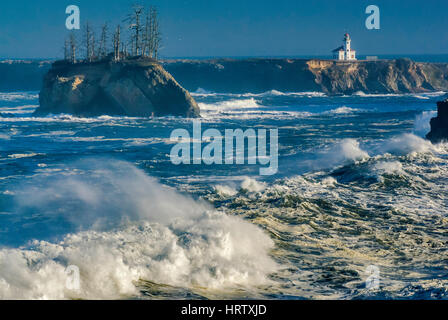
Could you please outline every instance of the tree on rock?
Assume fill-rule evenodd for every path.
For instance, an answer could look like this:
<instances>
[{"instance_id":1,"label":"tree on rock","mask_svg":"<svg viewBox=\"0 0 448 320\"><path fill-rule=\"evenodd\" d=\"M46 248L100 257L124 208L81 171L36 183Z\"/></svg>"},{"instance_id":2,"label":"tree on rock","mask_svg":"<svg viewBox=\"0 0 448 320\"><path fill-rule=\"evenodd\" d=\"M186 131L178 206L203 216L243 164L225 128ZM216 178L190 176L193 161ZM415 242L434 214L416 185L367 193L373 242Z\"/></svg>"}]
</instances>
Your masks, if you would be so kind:
<instances>
[{"instance_id":1,"label":"tree on rock","mask_svg":"<svg viewBox=\"0 0 448 320\"><path fill-rule=\"evenodd\" d=\"M91 27L88 21L86 24L84 38L84 43L85 57L86 61L91 62L95 59L95 37L94 32Z\"/></svg>"},{"instance_id":2,"label":"tree on rock","mask_svg":"<svg viewBox=\"0 0 448 320\"><path fill-rule=\"evenodd\" d=\"M135 57L141 54L142 42L142 33L143 31L141 22L141 18L144 11L143 6L135 5L132 12L125 21L129 23L128 27L132 32L131 40L132 48L132 53Z\"/></svg>"},{"instance_id":3,"label":"tree on rock","mask_svg":"<svg viewBox=\"0 0 448 320\"><path fill-rule=\"evenodd\" d=\"M74 64L75 62L76 64L76 58L77 44L75 34L72 32L70 35L69 41L70 51L70 62Z\"/></svg>"},{"instance_id":4,"label":"tree on rock","mask_svg":"<svg viewBox=\"0 0 448 320\"><path fill-rule=\"evenodd\" d=\"M138 5L132 7L132 12L125 20L131 37L127 37L125 33L119 24L113 33L112 40L112 50L110 50L110 42L108 46L108 25L105 23L101 29L101 34L98 42L96 42L95 33L89 22L85 24L83 36L81 40L82 48L84 55L84 61L90 63L94 61L104 59L109 55L115 61L119 61L131 55L147 57L158 59L161 41L161 35L157 9L152 6L145 12L145 7ZM72 32L64 44L64 59L72 63L76 63L77 46L75 36ZM98 45L96 51L96 44Z\"/></svg>"},{"instance_id":5,"label":"tree on rock","mask_svg":"<svg viewBox=\"0 0 448 320\"><path fill-rule=\"evenodd\" d=\"M157 59L160 46L161 38L158 17L157 9L155 7L151 6L146 16L146 21L144 41L144 46L143 55L146 56Z\"/></svg>"},{"instance_id":6,"label":"tree on rock","mask_svg":"<svg viewBox=\"0 0 448 320\"><path fill-rule=\"evenodd\" d=\"M121 29L120 25L118 25L114 34L113 39L113 45L114 53L113 51L114 57L114 61L119 61L120 59L121 40Z\"/></svg>"},{"instance_id":7,"label":"tree on rock","mask_svg":"<svg viewBox=\"0 0 448 320\"><path fill-rule=\"evenodd\" d=\"M107 34L108 28L107 23L103 25L101 35L99 47L98 56L101 60L102 59L107 56Z\"/></svg>"}]
</instances>

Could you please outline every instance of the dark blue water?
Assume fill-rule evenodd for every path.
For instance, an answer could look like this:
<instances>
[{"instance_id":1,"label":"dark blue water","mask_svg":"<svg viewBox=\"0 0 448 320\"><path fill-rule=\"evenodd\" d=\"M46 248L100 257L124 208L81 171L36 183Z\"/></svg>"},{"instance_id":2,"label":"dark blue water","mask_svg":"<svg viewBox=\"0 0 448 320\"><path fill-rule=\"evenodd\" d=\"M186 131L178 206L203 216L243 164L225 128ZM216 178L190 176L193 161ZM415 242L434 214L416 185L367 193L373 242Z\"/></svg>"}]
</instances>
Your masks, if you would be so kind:
<instances>
[{"instance_id":1,"label":"dark blue water","mask_svg":"<svg viewBox=\"0 0 448 320\"><path fill-rule=\"evenodd\" d=\"M448 148L446 144L434 145L421 138L429 131L429 119L435 115L435 103L444 93L401 95L364 95L329 97L320 93L283 93L274 91L261 94L232 95L211 93L201 90L193 95L200 105L202 129L279 129L279 165L277 175L259 176L260 165L175 165L170 162L171 131L181 128L192 131L192 119L104 117L87 119L64 115L36 118L31 115L38 103L37 92L0 93L0 246L0 298L124 298L138 297L161 298L370 298L446 298L448 294L446 255L448 199L447 192ZM66 267L77 265L81 271L81 287L78 292L66 289ZM379 288L366 288L369 265L379 269Z\"/></svg>"}]
</instances>

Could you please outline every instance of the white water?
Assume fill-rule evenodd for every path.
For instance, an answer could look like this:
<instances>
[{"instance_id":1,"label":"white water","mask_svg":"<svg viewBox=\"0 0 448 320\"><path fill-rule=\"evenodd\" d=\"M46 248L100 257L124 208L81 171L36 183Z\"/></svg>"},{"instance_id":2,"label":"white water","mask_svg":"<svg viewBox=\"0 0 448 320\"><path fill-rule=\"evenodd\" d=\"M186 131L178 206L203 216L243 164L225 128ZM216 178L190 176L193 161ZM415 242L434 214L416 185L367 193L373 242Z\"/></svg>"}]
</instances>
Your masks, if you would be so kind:
<instances>
[{"instance_id":1,"label":"white water","mask_svg":"<svg viewBox=\"0 0 448 320\"><path fill-rule=\"evenodd\" d=\"M268 275L279 268L269 255L274 243L261 229L237 217L228 216L160 184L132 165L107 159L85 161L68 167L72 170L36 177L16 195L19 211L30 208L50 217L64 218L80 230L66 236L60 241L36 241L22 248L0 250L0 299L10 299L117 298L138 295L137 282L143 280L183 287L201 287L226 289L242 286L248 287L269 284ZM81 289L78 293L67 289L65 268L70 265L76 265L81 270Z\"/></svg>"}]
</instances>

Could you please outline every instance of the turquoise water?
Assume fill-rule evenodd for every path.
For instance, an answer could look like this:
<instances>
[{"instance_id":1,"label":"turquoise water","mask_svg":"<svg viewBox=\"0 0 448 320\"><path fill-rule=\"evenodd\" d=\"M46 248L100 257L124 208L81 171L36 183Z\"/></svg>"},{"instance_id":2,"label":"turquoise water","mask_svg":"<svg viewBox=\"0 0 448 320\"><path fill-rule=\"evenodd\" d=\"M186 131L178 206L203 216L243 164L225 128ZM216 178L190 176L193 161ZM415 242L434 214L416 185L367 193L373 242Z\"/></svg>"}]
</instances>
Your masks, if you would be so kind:
<instances>
[{"instance_id":1,"label":"turquoise water","mask_svg":"<svg viewBox=\"0 0 448 320\"><path fill-rule=\"evenodd\" d=\"M0 194L0 298L228 298L321 299L386 298L436 299L448 297L447 262L448 195L447 190L448 148L446 144L433 145L422 138L429 131L429 119L435 115L435 103L444 93L401 95L365 95L330 97L317 92L295 93L267 92L263 94L229 95L200 90L193 95L200 105L203 129L279 129L279 170L275 176L259 176L259 165L173 165L168 157L173 144L169 138L172 130L182 128L192 131L192 119L104 117L87 119L64 115L35 118L32 113L38 104L38 92L0 93ZM66 268L71 265L79 266L81 286L77 292L66 288ZM366 289L367 267L378 266L380 286L375 289Z\"/></svg>"}]
</instances>

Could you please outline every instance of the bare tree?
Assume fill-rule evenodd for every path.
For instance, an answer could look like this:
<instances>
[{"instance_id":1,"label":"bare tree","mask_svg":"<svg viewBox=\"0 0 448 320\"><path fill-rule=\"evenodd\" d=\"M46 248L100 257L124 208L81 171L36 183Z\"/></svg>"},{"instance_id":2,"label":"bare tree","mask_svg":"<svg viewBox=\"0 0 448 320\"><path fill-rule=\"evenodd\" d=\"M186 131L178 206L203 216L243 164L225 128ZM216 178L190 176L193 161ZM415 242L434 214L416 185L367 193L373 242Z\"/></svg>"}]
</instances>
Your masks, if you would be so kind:
<instances>
[{"instance_id":1,"label":"bare tree","mask_svg":"<svg viewBox=\"0 0 448 320\"><path fill-rule=\"evenodd\" d=\"M128 24L128 28L131 32L130 38L126 39L119 24L113 34L112 40L113 48L113 57L114 61L118 61L129 56L129 50L132 55L137 56L141 55L151 57L157 59L159 52L161 41L160 29L157 9L151 5L145 16L145 11L143 6L135 5L131 14L125 20ZM95 41L95 34L89 22L87 22L84 31L83 38L80 42L83 44L82 48L85 52L85 62L93 62L96 58L103 59L109 54L110 43L108 46L108 25L104 24L101 31L101 36L98 42L98 51L94 50L97 43ZM77 46L74 34L71 34L68 40L66 40L64 50L64 56L66 60L70 60L72 63L76 63Z\"/></svg>"},{"instance_id":2,"label":"bare tree","mask_svg":"<svg viewBox=\"0 0 448 320\"><path fill-rule=\"evenodd\" d=\"M70 35L69 43L70 47L70 60L72 64L76 63L76 56L77 44L75 34L72 32Z\"/></svg>"},{"instance_id":3,"label":"bare tree","mask_svg":"<svg viewBox=\"0 0 448 320\"><path fill-rule=\"evenodd\" d=\"M145 33L145 54L150 57L157 59L161 41L160 30L159 26L157 9L155 7L151 6L147 14Z\"/></svg>"},{"instance_id":4,"label":"bare tree","mask_svg":"<svg viewBox=\"0 0 448 320\"><path fill-rule=\"evenodd\" d=\"M151 13L152 28L151 29L151 52L150 56L156 59L158 59L158 53L160 48L161 40L161 36L157 10L155 7L151 7L150 11Z\"/></svg>"},{"instance_id":5,"label":"bare tree","mask_svg":"<svg viewBox=\"0 0 448 320\"><path fill-rule=\"evenodd\" d=\"M121 37L121 29L120 25L118 25L114 34L113 39L114 59L115 61L119 61L120 59L120 55Z\"/></svg>"},{"instance_id":6,"label":"bare tree","mask_svg":"<svg viewBox=\"0 0 448 320\"><path fill-rule=\"evenodd\" d=\"M64 44L64 60L68 61L70 57L70 42L69 38L66 38Z\"/></svg>"},{"instance_id":7,"label":"bare tree","mask_svg":"<svg viewBox=\"0 0 448 320\"><path fill-rule=\"evenodd\" d=\"M95 34L93 30L92 29L91 38L91 56L90 60L92 61L95 60L96 56L95 58L95 47L96 43L95 38Z\"/></svg>"},{"instance_id":8,"label":"bare tree","mask_svg":"<svg viewBox=\"0 0 448 320\"><path fill-rule=\"evenodd\" d=\"M149 56L150 54L150 39L151 21L151 17L149 11L146 14L146 19L144 33L143 38L142 51L142 55L145 56Z\"/></svg>"},{"instance_id":9,"label":"bare tree","mask_svg":"<svg viewBox=\"0 0 448 320\"><path fill-rule=\"evenodd\" d=\"M132 46L132 52L135 56L141 54L142 40L142 31L141 17L144 11L143 6L137 5L133 5L133 13L129 15L125 21L129 23L128 27L132 32L131 40Z\"/></svg>"},{"instance_id":10,"label":"bare tree","mask_svg":"<svg viewBox=\"0 0 448 320\"><path fill-rule=\"evenodd\" d=\"M86 24L84 37L84 41L85 57L86 61L91 62L94 60L95 54L95 38L94 33L88 21Z\"/></svg>"},{"instance_id":11,"label":"bare tree","mask_svg":"<svg viewBox=\"0 0 448 320\"><path fill-rule=\"evenodd\" d=\"M124 58L125 56L125 58L129 56L130 55L128 49L128 45L126 43L122 43L122 53Z\"/></svg>"},{"instance_id":12,"label":"bare tree","mask_svg":"<svg viewBox=\"0 0 448 320\"><path fill-rule=\"evenodd\" d=\"M105 23L102 28L101 36L100 41L98 56L100 59L104 58L107 54L107 34L108 28L107 23Z\"/></svg>"},{"instance_id":13,"label":"bare tree","mask_svg":"<svg viewBox=\"0 0 448 320\"><path fill-rule=\"evenodd\" d=\"M126 43L122 42L121 45L121 55L125 58L129 56L128 49L128 47Z\"/></svg>"}]
</instances>

